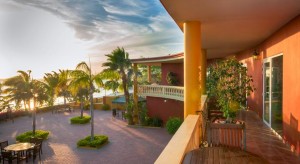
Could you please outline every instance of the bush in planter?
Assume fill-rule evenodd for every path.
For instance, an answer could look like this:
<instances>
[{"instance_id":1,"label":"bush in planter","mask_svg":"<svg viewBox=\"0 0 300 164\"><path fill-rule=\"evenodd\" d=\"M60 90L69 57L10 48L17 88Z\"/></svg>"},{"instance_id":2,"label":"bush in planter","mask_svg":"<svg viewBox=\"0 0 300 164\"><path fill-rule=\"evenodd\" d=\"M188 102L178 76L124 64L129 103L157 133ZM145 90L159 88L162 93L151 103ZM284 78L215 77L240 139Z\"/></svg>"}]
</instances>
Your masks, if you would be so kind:
<instances>
[{"instance_id":1,"label":"bush in planter","mask_svg":"<svg viewBox=\"0 0 300 164\"><path fill-rule=\"evenodd\" d=\"M167 81L169 85L178 85L179 81L178 81L176 73L172 72L168 72L166 78Z\"/></svg>"},{"instance_id":2,"label":"bush in planter","mask_svg":"<svg viewBox=\"0 0 300 164\"><path fill-rule=\"evenodd\" d=\"M104 135L96 135L95 134L94 139L95 140L91 141L91 137L89 136L85 137L87 138L82 139L77 142L77 146L82 147L87 147L98 148L107 142L108 142L108 137Z\"/></svg>"},{"instance_id":3,"label":"bush in planter","mask_svg":"<svg viewBox=\"0 0 300 164\"><path fill-rule=\"evenodd\" d=\"M108 111L106 110L110 110L110 106L107 104L103 104L102 109L103 110Z\"/></svg>"},{"instance_id":4,"label":"bush in planter","mask_svg":"<svg viewBox=\"0 0 300 164\"><path fill-rule=\"evenodd\" d=\"M70 119L71 124L84 124L88 123L91 119L91 116L86 116L80 117L82 116L77 116Z\"/></svg>"},{"instance_id":5,"label":"bush in planter","mask_svg":"<svg viewBox=\"0 0 300 164\"><path fill-rule=\"evenodd\" d=\"M239 109L241 104L246 102L246 98L250 93L254 91L254 87L251 85L253 81L252 77L247 74L247 68L243 66L243 64L238 61L234 58L223 60L215 63L208 67L208 71L209 73L207 79L208 98L216 98L217 103L223 112L226 118L231 118L235 117L235 112Z\"/></svg>"},{"instance_id":6,"label":"bush in planter","mask_svg":"<svg viewBox=\"0 0 300 164\"><path fill-rule=\"evenodd\" d=\"M182 123L183 122L180 118L176 117L171 117L173 118L169 118L166 124L166 127L169 134L175 134L177 130L178 130Z\"/></svg>"},{"instance_id":7,"label":"bush in planter","mask_svg":"<svg viewBox=\"0 0 300 164\"><path fill-rule=\"evenodd\" d=\"M16 137L16 140L20 142L29 142L30 138L34 137L37 138L42 138L43 140L47 139L50 132L49 131L41 130L36 130L35 133L35 135L33 135L32 131L29 131L21 134Z\"/></svg>"}]
</instances>

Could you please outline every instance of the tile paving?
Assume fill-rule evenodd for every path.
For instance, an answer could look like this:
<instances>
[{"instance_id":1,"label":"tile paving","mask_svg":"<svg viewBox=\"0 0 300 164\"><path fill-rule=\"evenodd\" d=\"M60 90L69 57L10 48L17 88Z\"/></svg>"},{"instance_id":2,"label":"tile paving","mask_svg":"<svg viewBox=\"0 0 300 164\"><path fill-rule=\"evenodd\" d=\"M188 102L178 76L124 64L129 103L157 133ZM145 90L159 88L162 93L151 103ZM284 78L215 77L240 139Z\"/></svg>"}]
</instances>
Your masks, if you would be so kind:
<instances>
[{"instance_id":1,"label":"tile paving","mask_svg":"<svg viewBox=\"0 0 300 164\"><path fill-rule=\"evenodd\" d=\"M273 164L300 164L300 158L293 154L288 146L283 143L281 139L278 138L268 126L264 124L261 118L259 118L257 114L252 111L244 111L240 116L240 118L246 122L246 139L247 151L251 152L260 156L266 159L269 163Z\"/></svg>"},{"instance_id":2,"label":"tile paving","mask_svg":"<svg viewBox=\"0 0 300 164\"><path fill-rule=\"evenodd\" d=\"M168 134L164 128L138 128L128 127L126 123L120 119L113 119L110 111L101 111L95 110L95 115L94 120L95 124L95 134L103 134L109 136L109 143L97 150L84 149L76 147L76 142L80 139L90 134L90 124L84 125L72 125L68 122L70 118L80 114L79 109L74 112L72 113L64 112L66 113L51 114L51 112L37 114L37 129L42 129L51 131L50 138L43 143L43 148L42 161L35 160L37 161L34 163L49 163L80 164L97 164L101 163L112 164L145 164L154 162L171 138L172 136ZM23 132L31 130L32 118L28 116L16 118L13 124L11 121L4 122L0 122L0 139L4 139L8 140L10 144L15 143L15 136ZM32 164L32 159L28 162Z\"/></svg>"},{"instance_id":3,"label":"tile paving","mask_svg":"<svg viewBox=\"0 0 300 164\"><path fill-rule=\"evenodd\" d=\"M87 164L91 163L124 164L145 164L154 162L166 145L172 136L168 134L164 128L136 128L128 127L125 122L119 119L112 119L110 111L95 111L95 134L104 134L109 136L110 142L100 149L96 150L82 149L76 147L76 141L90 134L90 124L84 125L71 125L68 119L79 114L79 110L73 113L60 113L56 114L46 113L37 114L37 129L43 129L51 131L50 138L43 143L43 148L42 161L36 160L36 163L51 163L78 164L82 163ZM259 117L253 111L246 111L239 117L246 122L247 152L248 151L263 157L271 163L286 164L300 164L300 158L294 155L290 150L272 131L269 127L265 125ZM9 121L5 122L0 122L0 139L6 139L11 143L15 143L15 136L22 132L31 130L32 118L27 116L15 119L14 123ZM28 163L32 163L31 159Z\"/></svg>"}]
</instances>

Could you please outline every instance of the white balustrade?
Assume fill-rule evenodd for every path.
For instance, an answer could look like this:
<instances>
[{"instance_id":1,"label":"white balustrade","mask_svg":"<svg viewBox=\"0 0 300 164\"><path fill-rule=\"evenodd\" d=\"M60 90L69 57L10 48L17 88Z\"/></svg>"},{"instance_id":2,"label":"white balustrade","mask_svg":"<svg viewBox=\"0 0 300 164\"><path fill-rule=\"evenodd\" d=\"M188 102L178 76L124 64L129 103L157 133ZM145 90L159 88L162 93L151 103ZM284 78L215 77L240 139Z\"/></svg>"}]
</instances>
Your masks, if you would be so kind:
<instances>
[{"instance_id":1,"label":"white balustrade","mask_svg":"<svg viewBox=\"0 0 300 164\"><path fill-rule=\"evenodd\" d=\"M148 96L166 98L173 99L183 101L184 95L184 88L182 87L171 86L155 85L139 85L138 88L138 95L141 96Z\"/></svg>"}]
</instances>

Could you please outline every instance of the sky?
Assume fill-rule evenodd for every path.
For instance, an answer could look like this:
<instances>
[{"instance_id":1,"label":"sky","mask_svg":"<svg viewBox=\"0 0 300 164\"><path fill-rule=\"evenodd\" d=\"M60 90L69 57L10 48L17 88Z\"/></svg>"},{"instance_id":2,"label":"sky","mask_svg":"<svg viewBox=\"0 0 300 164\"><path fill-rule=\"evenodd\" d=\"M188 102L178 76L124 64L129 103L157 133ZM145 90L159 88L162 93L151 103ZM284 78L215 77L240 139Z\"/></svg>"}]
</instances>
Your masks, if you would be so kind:
<instances>
[{"instance_id":1,"label":"sky","mask_svg":"<svg viewBox=\"0 0 300 164\"><path fill-rule=\"evenodd\" d=\"M136 58L162 56L182 52L183 48L183 35L181 31L165 10L158 0L25 0L0 0L0 79L11 77L17 75L17 70L31 70L33 78L42 78L46 73L60 69L74 69L79 62L83 61L90 62L94 73L101 71L101 63L106 61L105 55L108 54L118 47L123 47L128 52L131 59Z\"/></svg>"}]
</instances>

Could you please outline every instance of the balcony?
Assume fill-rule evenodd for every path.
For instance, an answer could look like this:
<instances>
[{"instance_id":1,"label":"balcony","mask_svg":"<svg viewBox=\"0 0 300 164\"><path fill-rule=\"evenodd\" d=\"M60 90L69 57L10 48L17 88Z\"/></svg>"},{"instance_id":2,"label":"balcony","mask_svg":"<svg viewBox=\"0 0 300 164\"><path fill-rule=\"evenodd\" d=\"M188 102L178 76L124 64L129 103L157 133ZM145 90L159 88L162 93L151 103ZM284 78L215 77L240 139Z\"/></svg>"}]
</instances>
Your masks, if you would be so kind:
<instances>
[{"instance_id":1,"label":"balcony","mask_svg":"<svg viewBox=\"0 0 300 164\"><path fill-rule=\"evenodd\" d=\"M184 121L178 130L174 135L168 144L158 158L155 163L155 164L159 164L172 163L177 164L182 163L183 158L186 153L194 149L199 148L199 146L203 136L205 128L203 126L204 124L202 123L203 119L198 115L189 115ZM206 108L206 96L202 96L201 99L201 104L200 109L201 112L205 112Z\"/></svg>"},{"instance_id":2,"label":"balcony","mask_svg":"<svg viewBox=\"0 0 300 164\"><path fill-rule=\"evenodd\" d=\"M172 86L154 85L139 85L138 88L138 95L144 97L148 96L155 97L165 98L172 99L176 100L183 101L184 95L184 88L182 87Z\"/></svg>"},{"instance_id":3,"label":"balcony","mask_svg":"<svg viewBox=\"0 0 300 164\"><path fill-rule=\"evenodd\" d=\"M246 143L247 147L246 151L259 156L266 160L268 164L269 163L300 163L300 158L295 155L291 150L290 147L283 143L280 137L276 136L270 128L263 123L259 117L255 112L246 110L241 110L238 115L238 119L245 121L246 127L246 134L247 138ZM205 140L204 135L206 132L203 116L202 118L201 115L189 115L184 121L178 130L174 135L160 155L155 162L155 164L159 164L170 163L178 164L182 163L186 153L187 153L194 149L198 149L201 142ZM206 112L206 99L202 95L202 102L200 108L201 113Z\"/></svg>"}]
</instances>

